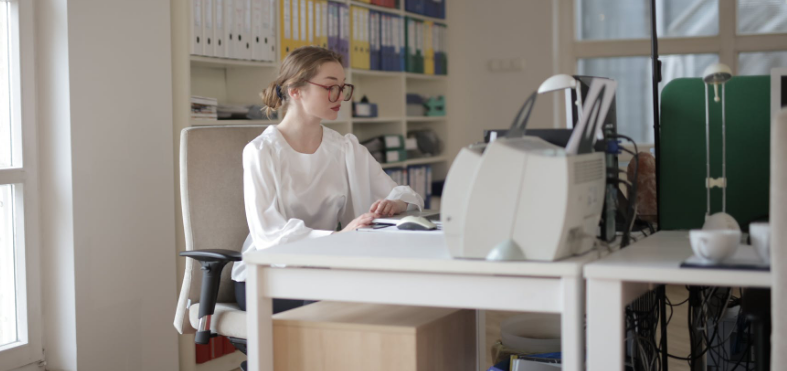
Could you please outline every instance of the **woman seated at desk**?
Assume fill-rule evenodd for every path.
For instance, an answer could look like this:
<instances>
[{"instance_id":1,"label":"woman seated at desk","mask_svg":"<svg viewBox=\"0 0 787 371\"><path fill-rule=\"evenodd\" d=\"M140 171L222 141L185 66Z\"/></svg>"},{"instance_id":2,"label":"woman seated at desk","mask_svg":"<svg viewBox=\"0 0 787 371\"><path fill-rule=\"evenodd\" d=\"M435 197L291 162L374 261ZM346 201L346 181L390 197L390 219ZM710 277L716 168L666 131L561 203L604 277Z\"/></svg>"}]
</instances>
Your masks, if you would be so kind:
<instances>
[{"instance_id":1,"label":"woman seated at desk","mask_svg":"<svg viewBox=\"0 0 787 371\"><path fill-rule=\"evenodd\" d=\"M408 186L398 186L353 134L344 135L321 125L321 120L336 120L342 101L351 101L354 86L346 84L341 55L325 48L308 46L296 49L284 59L278 76L261 95L268 113L281 110L284 117L277 126L270 126L243 149L245 209L250 233L243 245L242 252L262 249L307 238L319 238L336 232L338 224L344 228L338 232L348 232L371 224L374 218L402 213L409 208L422 210L424 200ZM232 274L237 302L242 310L246 310L245 281L245 265L242 261L234 263ZM303 300L273 299L273 312L277 313L303 305Z\"/></svg>"}]
</instances>

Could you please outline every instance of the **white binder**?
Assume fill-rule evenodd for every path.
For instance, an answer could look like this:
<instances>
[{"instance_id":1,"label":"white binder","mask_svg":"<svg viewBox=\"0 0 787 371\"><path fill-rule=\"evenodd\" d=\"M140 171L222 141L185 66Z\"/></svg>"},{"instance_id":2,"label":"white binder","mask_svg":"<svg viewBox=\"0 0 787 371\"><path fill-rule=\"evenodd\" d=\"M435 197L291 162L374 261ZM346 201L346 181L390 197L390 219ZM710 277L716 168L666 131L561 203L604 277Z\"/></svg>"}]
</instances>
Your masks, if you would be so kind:
<instances>
[{"instance_id":1,"label":"white binder","mask_svg":"<svg viewBox=\"0 0 787 371\"><path fill-rule=\"evenodd\" d=\"M253 45L252 50L251 59L258 61L273 61L275 56L275 33L274 18L276 14L273 4L273 0L251 0L252 14L252 31L253 39L251 40Z\"/></svg>"},{"instance_id":2,"label":"white binder","mask_svg":"<svg viewBox=\"0 0 787 371\"><path fill-rule=\"evenodd\" d=\"M192 21L191 34L191 55L204 55L203 40L203 33L202 10L202 0L191 0L191 17Z\"/></svg>"},{"instance_id":3,"label":"white binder","mask_svg":"<svg viewBox=\"0 0 787 371\"><path fill-rule=\"evenodd\" d=\"M234 44L233 58L246 60L251 59L251 25L250 0L234 0L233 31L236 37Z\"/></svg>"},{"instance_id":4,"label":"white binder","mask_svg":"<svg viewBox=\"0 0 787 371\"><path fill-rule=\"evenodd\" d=\"M223 29L223 45L224 53L222 56L225 58L234 58L234 53L236 38L234 27L234 1L238 0L223 0L223 8L222 15L223 19L222 23Z\"/></svg>"},{"instance_id":5,"label":"white binder","mask_svg":"<svg viewBox=\"0 0 787 371\"><path fill-rule=\"evenodd\" d=\"M203 55L212 57L215 56L214 35L214 0L202 0L203 2L202 6L203 18Z\"/></svg>"},{"instance_id":6,"label":"white binder","mask_svg":"<svg viewBox=\"0 0 787 371\"><path fill-rule=\"evenodd\" d=\"M252 45L251 50L251 60L260 61L264 60L265 48L264 38L262 30L263 24L263 16L262 11L264 0L251 0L251 38L250 40Z\"/></svg>"},{"instance_id":7,"label":"white binder","mask_svg":"<svg viewBox=\"0 0 787 371\"><path fill-rule=\"evenodd\" d=\"M222 58L226 57L226 50L225 52L226 43L224 40L224 0L213 0L213 13L214 21L213 25L214 33L213 41L214 49L214 56Z\"/></svg>"}]
</instances>

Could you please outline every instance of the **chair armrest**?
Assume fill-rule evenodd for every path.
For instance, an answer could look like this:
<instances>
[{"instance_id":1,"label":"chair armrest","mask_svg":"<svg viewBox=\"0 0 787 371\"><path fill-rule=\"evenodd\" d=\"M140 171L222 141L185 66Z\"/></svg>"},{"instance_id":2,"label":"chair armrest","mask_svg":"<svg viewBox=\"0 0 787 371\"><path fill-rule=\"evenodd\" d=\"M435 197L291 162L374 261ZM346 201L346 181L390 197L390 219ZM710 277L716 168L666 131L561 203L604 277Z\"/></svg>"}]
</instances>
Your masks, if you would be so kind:
<instances>
[{"instance_id":1,"label":"chair armrest","mask_svg":"<svg viewBox=\"0 0 787 371\"><path fill-rule=\"evenodd\" d=\"M198 250L184 251L179 253L180 256L189 257L201 262L210 261L242 261L242 255L240 251L236 251L223 249L206 249L204 250Z\"/></svg>"},{"instance_id":2,"label":"chair armrest","mask_svg":"<svg viewBox=\"0 0 787 371\"><path fill-rule=\"evenodd\" d=\"M199 314L199 324L195 338L196 344L208 344L212 336L210 328L211 317L214 313L219 290L222 271L226 264L235 261L242 261L242 252L222 249L207 249L205 250L195 250L180 252L179 255L199 261L202 267L203 273L201 288Z\"/></svg>"}]
</instances>

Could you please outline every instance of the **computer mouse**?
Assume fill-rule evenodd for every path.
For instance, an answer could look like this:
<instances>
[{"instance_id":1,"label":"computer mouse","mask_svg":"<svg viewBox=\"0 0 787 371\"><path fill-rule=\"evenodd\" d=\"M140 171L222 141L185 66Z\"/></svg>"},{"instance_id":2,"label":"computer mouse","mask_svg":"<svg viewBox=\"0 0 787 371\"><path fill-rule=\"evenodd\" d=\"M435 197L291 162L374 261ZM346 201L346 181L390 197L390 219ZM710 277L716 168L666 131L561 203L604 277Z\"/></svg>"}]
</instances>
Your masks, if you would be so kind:
<instances>
[{"instance_id":1,"label":"computer mouse","mask_svg":"<svg viewBox=\"0 0 787 371\"><path fill-rule=\"evenodd\" d=\"M398 229L403 230L432 230L436 229L436 225L427 219L423 217L411 216L407 216L403 218L396 224Z\"/></svg>"}]
</instances>

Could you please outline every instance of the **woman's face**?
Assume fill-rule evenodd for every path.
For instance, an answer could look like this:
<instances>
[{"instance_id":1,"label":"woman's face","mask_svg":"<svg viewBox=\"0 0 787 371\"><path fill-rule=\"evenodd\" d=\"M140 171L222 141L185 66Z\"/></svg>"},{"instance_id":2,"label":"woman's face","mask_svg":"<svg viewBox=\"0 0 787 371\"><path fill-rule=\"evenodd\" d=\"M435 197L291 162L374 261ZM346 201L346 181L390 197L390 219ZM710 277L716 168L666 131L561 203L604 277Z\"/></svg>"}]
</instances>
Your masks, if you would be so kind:
<instances>
[{"instance_id":1,"label":"woman's face","mask_svg":"<svg viewBox=\"0 0 787 371\"><path fill-rule=\"evenodd\" d=\"M329 91L322 87L313 84L319 84L328 87L335 85L343 85L345 82L345 74L342 65L336 62L328 62L319 67L318 73L310 80L311 84L307 83L298 89L300 94L300 100L305 111L309 114L320 118L324 120L333 120L337 119L341 105L347 91L341 92L335 102L330 102L329 97Z\"/></svg>"}]
</instances>

